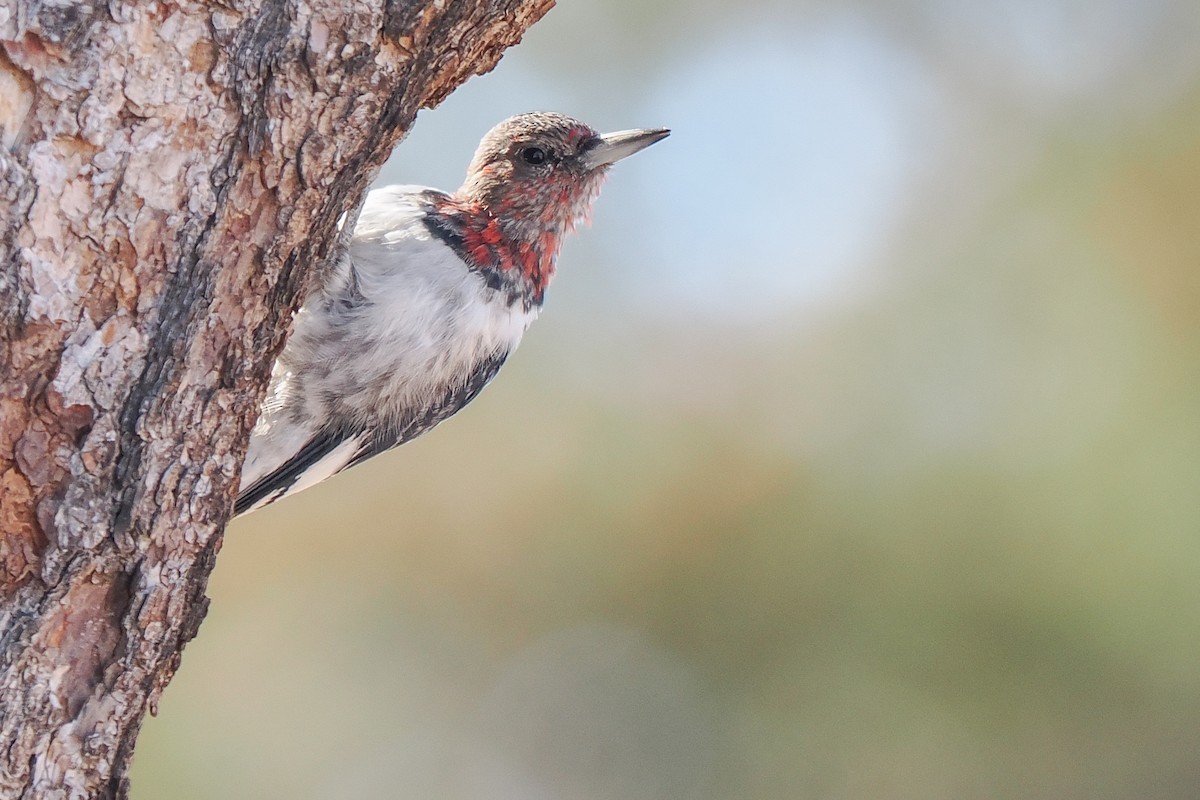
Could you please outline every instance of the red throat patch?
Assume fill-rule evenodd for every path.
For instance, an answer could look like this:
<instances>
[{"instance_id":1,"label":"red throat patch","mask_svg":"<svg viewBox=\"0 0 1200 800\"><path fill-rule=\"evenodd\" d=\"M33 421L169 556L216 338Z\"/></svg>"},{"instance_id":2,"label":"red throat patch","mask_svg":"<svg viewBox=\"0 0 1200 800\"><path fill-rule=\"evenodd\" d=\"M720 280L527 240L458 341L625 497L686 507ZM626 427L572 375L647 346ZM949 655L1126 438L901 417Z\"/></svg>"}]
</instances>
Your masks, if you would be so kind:
<instances>
[{"instance_id":1,"label":"red throat patch","mask_svg":"<svg viewBox=\"0 0 1200 800\"><path fill-rule=\"evenodd\" d=\"M461 238L461 249L476 268L518 274L527 285L535 301L540 305L546 288L554 274L560 238L550 231L542 231L533 239L507 237L497 217L481 206L445 195L434 204L434 211L451 222Z\"/></svg>"}]
</instances>

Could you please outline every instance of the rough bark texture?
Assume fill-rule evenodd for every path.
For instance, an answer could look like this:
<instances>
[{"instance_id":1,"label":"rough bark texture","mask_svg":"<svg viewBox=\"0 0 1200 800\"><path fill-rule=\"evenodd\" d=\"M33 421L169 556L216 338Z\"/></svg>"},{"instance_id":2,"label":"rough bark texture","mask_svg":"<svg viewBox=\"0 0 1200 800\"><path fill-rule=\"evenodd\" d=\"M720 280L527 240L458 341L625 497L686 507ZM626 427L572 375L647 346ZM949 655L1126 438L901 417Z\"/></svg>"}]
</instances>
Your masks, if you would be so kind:
<instances>
[{"instance_id":1,"label":"rough bark texture","mask_svg":"<svg viewBox=\"0 0 1200 800\"><path fill-rule=\"evenodd\" d=\"M124 797L129 763L140 723L178 667L182 646L194 636L206 610L205 589L231 505L245 445L267 377L305 280L331 249L340 213L354 205L419 108L433 105L472 73L487 71L554 0L284 0L187 2L20 0L0 6L0 727L0 797Z\"/></svg>"}]
</instances>

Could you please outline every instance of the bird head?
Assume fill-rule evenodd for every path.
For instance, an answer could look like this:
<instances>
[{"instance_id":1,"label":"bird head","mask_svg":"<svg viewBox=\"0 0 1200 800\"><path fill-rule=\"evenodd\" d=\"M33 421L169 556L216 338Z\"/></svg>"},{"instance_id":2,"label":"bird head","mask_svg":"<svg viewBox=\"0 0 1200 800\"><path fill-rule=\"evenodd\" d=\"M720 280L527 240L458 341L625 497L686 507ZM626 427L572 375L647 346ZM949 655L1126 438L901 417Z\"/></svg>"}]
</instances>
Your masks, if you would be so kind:
<instances>
[{"instance_id":1,"label":"bird head","mask_svg":"<svg viewBox=\"0 0 1200 800\"><path fill-rule=\"evenodd\" d=\"M559 113L539 112L516 115L496 125L482 140L469 167L466 180L458 194L464 201L481 206L497 219L506 236L516 240L535 241L559 237L572 229L577 222L586 220L610 165L669 136L668 129L629 130L601 135L584 123Z\"/></svg>"}]
</instances>

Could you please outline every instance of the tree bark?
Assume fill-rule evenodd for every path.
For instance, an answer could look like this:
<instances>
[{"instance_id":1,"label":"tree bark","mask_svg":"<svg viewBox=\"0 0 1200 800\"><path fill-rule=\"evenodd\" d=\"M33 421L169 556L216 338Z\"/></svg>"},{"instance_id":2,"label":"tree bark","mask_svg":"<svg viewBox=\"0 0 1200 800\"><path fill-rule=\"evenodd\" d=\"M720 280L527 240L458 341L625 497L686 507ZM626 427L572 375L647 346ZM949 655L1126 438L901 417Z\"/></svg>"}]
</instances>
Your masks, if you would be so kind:
<instances>
[{"instance_id":1,"label":"tree bark","mask_svg":"<svg viewBox=\"0 0 1200 800\"><path fill-rule=\"evenodd\" d=\"M275 357L308 276L323 263L336 239L338 217L355 204L419 108L434 105L471 74L487 71L554 0L196 0L189 2L20 0L0 7L0 717L0 797L124 797L134 743L147 707L152 710L206 612L205 588L232 504L244 450Z\"/></svg>"}]
</instances>

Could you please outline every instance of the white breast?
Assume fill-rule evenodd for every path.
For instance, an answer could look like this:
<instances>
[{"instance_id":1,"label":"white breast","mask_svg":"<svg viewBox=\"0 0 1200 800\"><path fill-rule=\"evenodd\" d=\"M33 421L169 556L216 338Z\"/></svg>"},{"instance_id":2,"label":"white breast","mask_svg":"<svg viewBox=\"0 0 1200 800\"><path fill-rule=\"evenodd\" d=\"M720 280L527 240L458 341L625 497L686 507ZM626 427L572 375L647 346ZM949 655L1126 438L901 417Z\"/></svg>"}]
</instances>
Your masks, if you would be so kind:
<instances>
[{"instance_id":1,"label":"white breast","mask_svg":"<svg viewBox=\"0 0 1200 800\"><path fill-rule=\"evenodd\" d=\"M421 188L393 186L371 192L359 217L347 255L306 302L295 318L293 333L274 370L270 392L257 425L242 476L242 487L275 470L330 421L339 418L365 427L425 406L468 378L482 361L513 351L538 312L525 310L521 303L509 304L425 227L417 195Z\"/></svg>"},{"instance_id":2,"label":"white breast","mask_svg":"<svg viewBox=\"0 0 1200 800\"><path fill-rule=\"evenodd\" d=\"M404 187L390 187L370 193L349 251L357 276L359 292L368 300L347 313L341 324L356 331L354 353L338 353L352 357L353 382L367 391L349 393L357 411L363 414L377 413L383 408L409 408L473 370L481 361L516 347L538 312L507 303L502 295L486 287L479 273L469 268L451 248L430 234Z\"/></svg>"}]
</instances>

